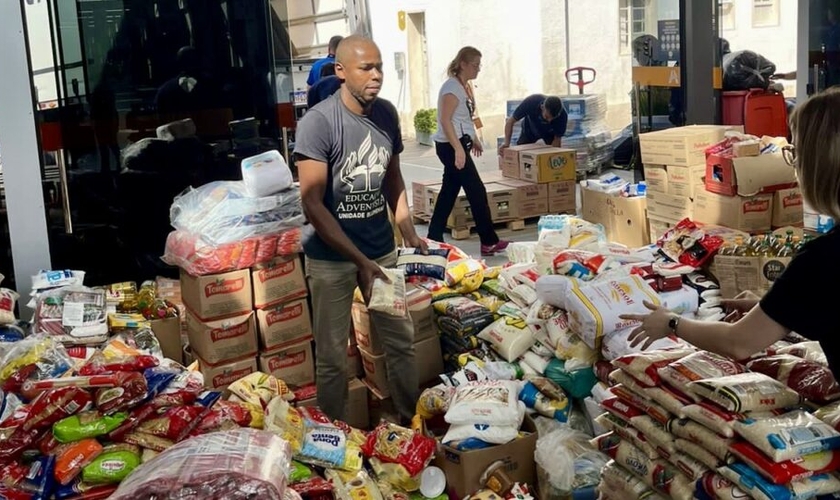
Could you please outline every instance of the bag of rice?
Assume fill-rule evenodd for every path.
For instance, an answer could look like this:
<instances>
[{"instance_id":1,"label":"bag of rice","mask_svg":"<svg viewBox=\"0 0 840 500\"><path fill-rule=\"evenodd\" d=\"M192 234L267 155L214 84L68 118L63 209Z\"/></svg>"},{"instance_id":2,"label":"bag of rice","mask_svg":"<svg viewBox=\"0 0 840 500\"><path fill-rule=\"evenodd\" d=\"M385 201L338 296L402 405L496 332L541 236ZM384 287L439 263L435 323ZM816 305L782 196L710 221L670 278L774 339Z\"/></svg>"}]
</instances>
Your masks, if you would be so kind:
<instances>
[{"instance_id":1,"label":"bag of rice","mask_svg":"<svg viewBox=\"0 0 840 500\"><path fill-rule=\"evenodd\" d=\"M707 494L718 500L744 500L750 498L750 496L727 479L718 473L706 475L699 483Z\"/></svg>"},{"instance_id":2,"label":"bag of rice","mask_svg":"<svg viewBox=\"0 0 840 500\"><path fill-rule=\"evenodd\" d=\"M824 366L828 366L828 362L824 351L818 341L806 341L800 343L794 344L790 346L779 349L777 354L790 354L806 360L814 362Z\"/></svg>"},{"instance_id":3,"label":"bag of rice","mask_svg":"<svg viewBox=\"0 0 840 500\"><path fill-rule=\"evenodd\" d=\"M531 288L523 284L515 285L511 290L508 291L508 298L516 304L524 309L528 309L538 300L536 292Z\"/></svg>"},{"instance_id":4,"label":"bag of rice","mask_svg":"<svg viewBox=\"0 0 840 500\"><path fill-rule=\"evenodd\" d=\"M720 468L718 472L756 500L785 500L808 499L823 495L828 495L840 491L840 481L834 474L824 474L793 482L786 485L775 485L764 479L754 470L742 463L736 463Z\"/></svg>"},{"instance_id":5,"label":"bag of rice","mask_svg":"<svg viewBox=\"0 0 840 500\"><path fill-rule=\"evenodd\" d=\"M783 383L798 393L807 400L823 404L840 399L840 388L831 371L828 367L815 362L803 359L790 354L779 354L750 361L747 366L752 371L762 373Z\"/></svg>"},{"instance_id":6,"label":"bag of rice","mask_svg":"<svg viewBox=\"0 0 840 500\"><path fill-rule=\"evenodd\" d=\"M380 268L391 282L387 283L380 279L375 279L372 285L371 297L368 306L369 310L381 312L392 316L401 317L406 317L407 313L407 308L404 271L401 269L390 269Z\"/></svg>"},{"instance_id":7,"label":"bag of rice","mask_svg":"<svg viewBox=\"0 0 840 500\"><path fill-rule=\"evenodd\" d=\"M746 440L762 451L775 462L780 462L793 459L805 455L840 448L840 433L811 414L800 410L796 410L780 416L760 419L750 419L732 424L736 432Z\"/></svg>"},{"instance_id":8,"label":"bag of rice","mask_svg":"<svg viewBox=\"0 0 840 500\"><path fill-rule=\"evenodd\" d=\"M729 450L730 445L734 443L734 439L728 439L716 434L710 430L688 419L675 419L670 422L667 428L670 433L677 437L697 444L717 457L726 463L733 461L733 456Z\"/></svg>"},{"instance_id":9,"label":"bag of rice","mask_svg":"<svg viewBox=\"0 0 840 500\"><path fill-rule=\"evenodd\" d=\"M679 415L681 409L686 405L691 404L691 400L686 396L677 393L665 387L653 387L649 388L641 386L638 382L625 372L621 370L615 370L609 374L609 379L618 384L622 384L629 389L639 394L647 397L664 408L670 413L674 415Z\"/></svg>"},{"instance_id":10,"label":"bag of rice","mask_svg":"<svg viewBox=\"0 0 840 500\"><path fill-rule=\"evenodd\" d=\"M583 342L579 336L571 332L567 332L558 336L556 340L556 349L554 353L557 358L568 361L575 360L586 366L592 366L598 358L598 353Z\"/></svg>"},{"instance_id":11,"label":"bag of rice","mask_svg":"<svg viewBox=\"0 0 840 500\"><path fill-rule=\"evenodd\" d=\"M627 441L622 441L617 448L614 459L620 466L624 467L641 479L648 485L676 500L693 500L694 484L676 468L668 462L662 459L651 459Z\"/></svg>"},{"instance_id":12,"label":"bag of rice","mask_svg":"<svg viewBox=\"0 0 840 500\"><path fill-rule=\"evenodd\" d=\"M648 441L654 444L660 452L660 454L670 455L676 452L674 445L674 436L668 432L664 426L655 421L645 413L617 397L602 401L601 406L608 412L618 418L626 421L632 425L642 433Z\"/></svg>"},{"instance_id":13,"label":"bag of rice","mask_svg":"<svg viewBox=\"0 0 840 500\"><path fill-rule=\"evenodd\" d=\"M659 385L661 381L658 371L661 368L673 362L683 358L695 352L693 348L687 345L682 347L665 350L647 351L621 357L613 361L614 366L626 372L642 385L648 387L655 387Z\"/></svg>"},{"instance_id":14,"label":"bag of rice","mask_svg":"<svg viewBox=\"0 0 840 500\"><path fill-rule=\"evenodd\" d=\"M472 259L467 259L450 263L445 272L445 278L444 278L446 285L453 288L460 283L465 278L470 275L481 273L482 278L479 282L479 286L484 276L483 275L484 265L479 261Z\"/></svg>"},{"instance_id":15,"label":"bag of rice","mask_svg":"<svg viewBox=\"0 0 840 500\"><path fill-rule=\"evenodd\" d=\"M648 351L674 349L687 344L674 336L667 336L653 342L647 349L643 350L641 345L631 347L629 339L630 334L634 328L632 327L606 334L602 340L601 353L605 360L614 360L621 357Z\"/></svg>"},{"instance_id":16,"label":"bag of rice","mask_svg":"<svg viewBox=\"0 0 840 500\"><path fill-rule=\"evenodd\" d=\"M701 402L683 407L680 413L680 418L688 418L706 427L723 436L730 438L735 436L733 423L748 418L746 414L741 414L727 411L717 406L707 402ZM753 412L753 416L772 416L773 412Z\"/></svg>"},{"instance_id":17,"label":"bag of rice","mask_svg":"<svg viewBox=\"0 0 840 500\"><path fill-rule=\"evenodd\" d=\"M621 438L630 442L640 450L645 453L648 458L655 459L661 457L653 444L637 429L627 422L609 413L604 413L595 418L595 422Z\"/></svg>"},{"instance_id":18,"label":"bag of rice","mask_svg":"<svg viewBox=\"0 0 840 500\"><path fill-rule=\"evenodd\" d=\"M460 296L434 302L433 305L434 310L440 315L449 317L456 320L467 329L477 332L479 328L483 328L493 320L493 314L484 306L469 298Z\"/></svg>"},{"instance_id":19,"label":"bag of rice","mask_svg":"<svg viewBox=\"0 0 840 500\"><path fill-rule=\"evenodd\" d=\"M776 463L771 460L757 448L749 443L741 441L733 444L730 449L736 457L751 467L772 483L782 485L820 474L834 471L840 468L840 450L824 451L803 456L794 460L788 460Z\"/></svg>"},{"instance_id":20,"label":"bag of rice","mask_svg":"<svg viewBox=\"0 0 840 500\"><path fill-rule=\"evenodd\" d=\"M486 291L479 289L468 294L467 297L468 297L474 300L478 303L486 307L490 312L495 313L505 304L505 301L494 295Z\"/></svg>"},{"instance_id":21,"label":"bag of rice","mask_svg":"<svg viewBox=\"0 0 840 500\"><path fill-rule=\"evenodd\" d=\"M684 439L679 438L675 440L675 447L682 452L690 456L710 469L716 469L724 464L724 462L704 448L697 444Z\"/></svg>"},{"instance_id":22,"label":"bag of rice","mask_svg":"<svg viewBox=\"0 0 840 500\"><path fill-rule=\"evenodd\" d=\"M480 289L489 293L503 300L504 301L508 300L507 294L505 290L502 286L498 279L485 279L485 281L481 284Z\"/></svg>"},{"instance_id":23,"label":"bag of rice","mask_svg":"<svg viewBox=\"0 0 840 500\"><path fill-rule=\"evenodd\" d=\"M644 314L650 312L643 304L644 300L660 306L660 299L654 290L640 276L631 276L618 280L613 280L582 285L579 281L571 281L571 289L566 300L571 329L578 334L586 344L595 349L599 349L601 341L604 335L636 325L638 321L623 320L619 316L623 314L639 313Z\"/></svg>"},{"instance_id":24,"label":"bag of rice","mask_svg":"<svg viewBox=\"0 0 840 500\"><path fill-rule=\"evenodd\" d=\"M467 425L481 423L502 426L515 426L520 420L520 403L518 399L518 383L514 381L486 381L484 382L471 382L457 387L445 417L446 422L453 425Z\"/></svg>"},{"instance_id":25,"label":"bag of rice","mask_svg":"<svg viewBox=\"0 0 840 500\"><path fill-rule=\"evenodd\" d=\"M491 347L504 359L509 362L513 362L519 358L528 351L535 341L531 327L521 320L508 317L502 317L483 329L478 335L480 339L490 343Z\"/></svg>"},{"instance_id":26,"label":"bag of rice","mask_svg":"<svg viewBox=\"0 0 840 500\"><path fill-rule=\"evenodd\" d=\"M666 425L673 417L669 412L643 395L639 394L625 386L621 385L616 385L609 390L616 396L644 412L662 425Z\"/></svg>"},{"instance_id":27,"label":"bag of rice","mask_svg":"<svg viewBox=\"0 0 840 500\"><path fill-rule=\"evenodd\" d=\"M657 370L660 378L681 392L692 396L688 383L700 380L740 374L746 371L744 366L734 361L714 353L706 351L698 351ZM693 395L698 402L702 399L698 396Z\"/></svg>"},{"instance_id":28,"label":"bag of rice","mask_svg":"<svg viewBox=\"0 0 840 500\"><path fill-rule=\"evenodd\" d=\"M451 425L442 440L444 444L454 441L460 441L468 439L477 439L486 443L495 444L505 444L517 438L519 434L519 430L524 419L526 408L524 404L520 403L518 407L520 414L518 422L513 425L498 425L481 423L479 424L473 424Z\"/></svg>"},{"instance_id":29,"label":"bag of rice","mask_svg":"<svg viewBox=\"0 0 840 500\"><path fill-rule=\"evenodd\" d=\"M548 320L550 318L557 312L556 308L541 301L538 298L532 305L528 311L526 321L531 325L537 325L544 326Z\"/></svg>"},{"instance_id":30,"label":"bag of rice","mask_svg":"<svg viewBox=\"0 0 840 500\"><path fill-rule=\"evenodd\" d=\"M613 490L616 495L616 499L622 499L657 500L663 498L642 481L616 463L615 460L611 460L601 469L601 476L602 484Z\"/></svg>"},{"instance_id":31,"label":"bag of rice","mask_svg":"<svg viewBox=\"0 0 840 500\"><path fill-rule=\"evenodd\" d=\"M691 382L688 386L692 392L715 403L732 412L767 411L793 406L800 403L800 398L799 394L778 381L763 374L751 372Z\"/></svg>"},{"instance_id":32,"label":"bag of rice","mask_svg":"<svg viewBox=\"0 0 840 500\"><path fill-rule=\"evenodd\" d=\"M685 453L679 451L666 458L671 463L684 475L691 481L697 481L710 471L710 468L698 460Z\"/></svg>"},{"instance_id":33,"label":"bag of rice","mask_svg":"<svg viewBox=\"0 0 840 500\"><path fill-rule=\"evenodd\" d=\"M399 250L399 256L397 262L397 267L403 269L406 276L425 276L440 280L444 280L448 261L449 249L429 249L425 256L418 248L405 248Z\"/></svg>"},{"instance_id":34,"label":"bag of rice","mask_svg":"<svg viewBox=\"0 0 840 500\"><path fill-rule=\"evenodd\" d=\"M835 402L818 409L814 412L814 416L839 431L840 431L840 402Z\"/></svg>"}]
</instances>

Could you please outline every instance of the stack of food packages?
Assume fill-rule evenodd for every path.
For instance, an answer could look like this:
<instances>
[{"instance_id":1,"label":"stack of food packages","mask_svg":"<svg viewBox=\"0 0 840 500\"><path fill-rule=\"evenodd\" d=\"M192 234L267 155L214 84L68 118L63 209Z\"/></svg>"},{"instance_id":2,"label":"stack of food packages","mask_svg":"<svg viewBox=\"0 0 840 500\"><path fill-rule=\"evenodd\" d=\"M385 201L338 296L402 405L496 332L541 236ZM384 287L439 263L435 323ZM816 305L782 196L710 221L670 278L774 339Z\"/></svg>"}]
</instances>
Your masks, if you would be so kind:
<instances>
[{"instance_id":1,"label":"stack of food packages","mask_svg":"<svg viewBox=\"0 0 840 500\"><path fill-rule=\"evenodd\" d=\"M249 480L266 482L272 493L260 498L283 498L287 469L289 488L305 498L359 498L410 498L405 491L418 490L419 475L434 456L436 441L406 428L384 422L368 435L341 422L333 422L317 409L291 407L294 396L284 382L264 373L253 373L231 384L225 393L205 390L203 374L164 357L153 333L146 325L122 326L99 348L66 347L49 333L36 333L12 343L0 343L0 497L10 499L58 498L105 498L117 491L115 498L151 498L149 486L183 488L199 485L213 498L253 498ZM264 431L270 436L229 434L190 444L189 439L213 433L248 428ZM288 455L297 461L281 465L283 481L276 481L274 469L256 463L278 464ZM205 456L195 470L183 467L183 461L196 452ZM251 478L224 481L219 478L238 474ZM251 447L265 446L255 459ZM244 444L234 452L227 451L237 441ZM268 438L280 437L282 446ZM369 475L363 458L369 458ZM248 466L230 465L244 461Z\"/></svg>"},{"instance_id":2,"label":"stack of food packages","mask_svg":"<svg viewBox=\"0 0 840 500\"><path fill-rule=\"evenodd\" d=\"M446 244L430 251L441 261L434 267L405 268L409 281L432 292L447 370L439 386L426 390L418 403L418 414L425 419L426 428L448 429L441 439L444 445L456 450L472 450L504 444L528 434L529 426L522 424L526 412L551 419L592 437L592 418L601 412L591 394L597 383L594 367L600 359L612 360L637 351L626 340L636 323L620 318L622 314L649 312L644 302L664 306L693 318L716 320L724 317L716 284L697 271L723 242L714 229L702 228L686 219L666 235L658 244L634 250L607 242L602 227L571 216L559 216L543 229L536 243L512 243L508 253L510 263L500 268L486 267ZM608 458L599 463L588 454L597 451L589 444L578 448L570 435L548 439L549 432L539 435L544 453L536 456L542 494L564 494L598 484L600 467ZM502 405L495 412L475 410L473 421L452 416L451 405L465 400L477 405ZM518 393L519 414L514 414L507 398ZM669 337L653 347L677 346L679 342Z\"/></svg>"}]
</instances>

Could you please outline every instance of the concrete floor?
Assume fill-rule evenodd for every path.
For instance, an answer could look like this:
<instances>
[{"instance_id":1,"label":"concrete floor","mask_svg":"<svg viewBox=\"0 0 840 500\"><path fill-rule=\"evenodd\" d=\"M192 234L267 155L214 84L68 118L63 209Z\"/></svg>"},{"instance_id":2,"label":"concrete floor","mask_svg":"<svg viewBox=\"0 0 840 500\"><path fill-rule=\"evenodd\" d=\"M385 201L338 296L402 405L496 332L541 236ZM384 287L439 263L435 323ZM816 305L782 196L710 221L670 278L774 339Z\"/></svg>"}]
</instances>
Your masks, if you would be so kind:
<instances>
[{"instance_id":1,"label":"concrete floor","mask_svg":"<svg viewBox=\"0 0 840 500\"><path fill-rule=\"evenodd\" d=\"M435 153L435 148L419 144L413 140L405 141L405 151L400 155L401 169L409 196L409 202L411 202L410 190L412 182L433 179L441 179L443 171L443 167ZM518 231L510 231L500 225L503 229L497 229L499 237L504 240L515 241L534 241L537 237L537 226L533 223ZM480 240L474 232L468 240L456 240L450 239L448 232L445 236L447 242L455 245L471 255L480 258ZM498 170L498 158L495 149L487 152L481 156L473 159L479 172L488 172ZM506 256L502 255L484 259L489 265L500 265L507 262ZM419 236L425 237L428 229L427 224L417 224L416 228Z\"/></svg>"}]
</instances>

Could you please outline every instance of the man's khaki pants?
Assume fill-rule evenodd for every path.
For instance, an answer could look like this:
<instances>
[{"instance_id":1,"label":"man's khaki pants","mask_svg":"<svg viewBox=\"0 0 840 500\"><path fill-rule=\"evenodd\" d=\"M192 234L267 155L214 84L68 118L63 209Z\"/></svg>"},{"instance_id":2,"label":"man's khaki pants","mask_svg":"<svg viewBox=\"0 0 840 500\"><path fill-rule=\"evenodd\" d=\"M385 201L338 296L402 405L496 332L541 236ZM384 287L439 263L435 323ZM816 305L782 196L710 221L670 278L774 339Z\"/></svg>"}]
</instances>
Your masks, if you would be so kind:
<instances>
[{"instance_id":1,"label":"man's khaki pants","mask_svg":"<svg viewBox=\"0 0 840 500\"><path fill-rule=\"evenodd\" d=\"M332 419L344 420L348 390L347 368L348 360L347 352L348 336L351 324L351 310L354 291L357 286L357 269L354 263L326 261L306 258L306 274L312 300L314 337L316 342L316 376L318 405ZM400 318L370 310L371 322L381 340L385 354L390 393L396 409L402 417L409 419L414 415L419 389L413 344L414 338L413 324L410 317ZM394 268L396 264L396 254L392 253L375 261L385 268Z\"/></svg>"}]
</instances>

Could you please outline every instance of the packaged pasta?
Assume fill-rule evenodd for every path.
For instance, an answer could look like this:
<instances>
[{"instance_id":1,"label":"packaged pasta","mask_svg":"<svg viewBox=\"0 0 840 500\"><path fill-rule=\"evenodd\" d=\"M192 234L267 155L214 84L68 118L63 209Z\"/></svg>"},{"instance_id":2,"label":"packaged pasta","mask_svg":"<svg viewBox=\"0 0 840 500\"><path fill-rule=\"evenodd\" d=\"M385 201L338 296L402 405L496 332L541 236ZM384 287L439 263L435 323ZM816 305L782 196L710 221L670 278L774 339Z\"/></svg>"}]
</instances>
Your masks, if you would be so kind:
<instances>
[{"instance_id":1,"label":"packaged pasta","mask_svg":"<svg viewBox=\"0 0 840 500\"><path fill-rule=\"evenodd\" d=\"M383 422L369 434L367 440L361 449L367 457L375 457L387 463L394 463L402 465L411 476L419 474L428 464L434 456L437 441L411 430L392 423Z\"/></svg>"}]
</instances>

